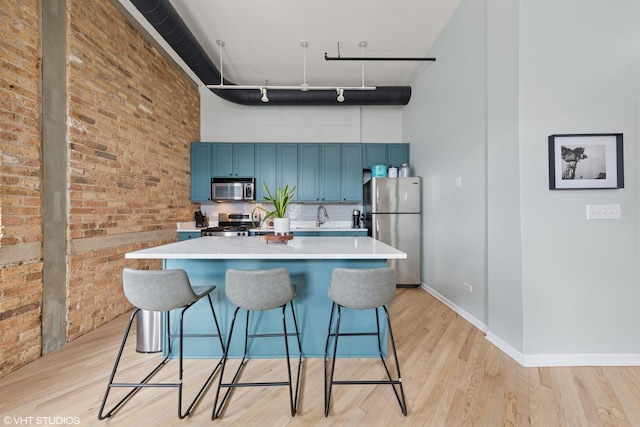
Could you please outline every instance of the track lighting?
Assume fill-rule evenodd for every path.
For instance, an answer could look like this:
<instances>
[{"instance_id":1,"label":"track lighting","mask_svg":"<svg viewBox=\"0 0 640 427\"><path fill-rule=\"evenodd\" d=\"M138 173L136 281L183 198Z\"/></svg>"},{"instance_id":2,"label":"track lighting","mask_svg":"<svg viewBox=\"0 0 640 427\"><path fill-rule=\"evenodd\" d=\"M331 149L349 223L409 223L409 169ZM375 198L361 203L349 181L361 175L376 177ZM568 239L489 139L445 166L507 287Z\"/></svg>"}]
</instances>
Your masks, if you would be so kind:
<instances>
[{"instance_id":1,"label":"track lighting","mask_svg":"<svg viewBox=\"0 0 640 427\"><path fill-rule=\"evenodd\" d=\"M209 84L205 86L210 89L222 89L231 90L236 89L240 90L247 89L259 89L261 94L261 101L268 104L269 100L267 93L267 89L278 90L299 90L304 92L309 91L324 91L335 90L337 94L337 101L341 103L344 102L344 90L363 90L367 91L376 90L376 86L365 86L364 77L364 63L362 74L362 86L347 87L325 86L314 86L307 84L306 77L306 50L310 44L306 41L302 41L301 45L303 49L303 82L299 85L269 85L267 80L264 85L257 86L248 85L225 84L223 74L223 50L226 44L221 40L217 40L220 50L220 84ZM364 57L364 48L367 42L361 42L360 45L363 50Z\"/></svg>"}]
</instances>

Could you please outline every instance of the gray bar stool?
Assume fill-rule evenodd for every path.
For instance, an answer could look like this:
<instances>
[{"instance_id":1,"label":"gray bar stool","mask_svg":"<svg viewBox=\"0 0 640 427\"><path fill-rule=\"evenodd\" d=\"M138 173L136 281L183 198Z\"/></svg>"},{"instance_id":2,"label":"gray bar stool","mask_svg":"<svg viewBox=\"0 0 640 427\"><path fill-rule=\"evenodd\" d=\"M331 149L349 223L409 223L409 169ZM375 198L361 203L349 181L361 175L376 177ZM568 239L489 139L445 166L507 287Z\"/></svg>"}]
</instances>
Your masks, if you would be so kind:
<instances>
[{"instance_id":1,"label":"gray bar stool","mask_svg":"<svg viewBox=\"0 0 640 427\"><path fill-rule=\"evenodd\" d=\"M237 306L234 312L224 353L217 391L213 407L212 419L217 419L231 391L236 387L269 386L288 386L291 416L296 415L302 360L302 351L298 327L293 302L296 292L296 287L292 284L288 270L284 268L263 270L239 270L231 269L227 270L225 279L226 295L230 302ZM263 338L266 337L283 337L285 350L288 381L262 382L239 382L240 374L248 357L247 352L249 338ZM246 310L246 317L244 347L244 354L239 366L230 382L223 382L223 377L228 357L228 352L237 315L241 308ZM282 308L283 333L249 334L249 316L251 311L258 311ZM294 392L293 385L288 340L289 336L295 336L298 348L298 365L295 388ZM294 324L295 333L288 333L285 315L286 305L290 306ZM218 405L220 391L224 386L227 390Z\"/></svg>"},{"instance_id":2,"label":"gray bar stool","mask_svg":"<svg viewBox=\"0 0 640 427\"><path fill-rule=\"evenodd\" d=\"M388 384L392 386L403 415L407 416L407 409L398 359L388 311L387 305L394 297L396 289L395 270L391 268L359 269L335 268L332 273L332 278L329 290L329 298L333 301L330 317L324 356L324 362L325 418L329 413L332 385L367 385ZM338 343L338 338L345 336L376 336L378 344L379 355L387 375L388 380L334 381L335 365ZM342 308L360 310L375 309L376 331L340 333L340 324ZM380 307L384 310L396 367L396 379L393 379L383 355L382 344L383 337L380 332L379 311ZM331 338L334 338L333 353L330 368L328 359ZM334 315L337 311L335 331L332 331Z\"/></svg>"},{"instance_id":3,"label":"gray bar stool","mask_svg":"<svg viewBox=\"0 0 640 427\"><path fill-rule=\"evenodd\" d=\"M178 417L182 419L188 416L208 386L215 373L222 364L220 359L186 411L182 413L183 361L183 338L218 337L221 348L224 354L224 347L218 322L211 298L211 293L217 286L203 287L192 287L185 271L180 269L168 270L137 270L128 268L123 270L123 287L126 298L136 307L130 318L124 334L99 412L98 419L102 420L109 417L143 387L178 387ZM168 345L167 354L155 368L138 383L115 383L114 378L134 320L142 310L164 312L166 316L167 341ZM215 326L216 333L210 334L183 334L183 319L186 311L199 300L205 296L208 300ZM171 342L176 336L179 340L179 349L178 382L172 383L152 383L148 381L169 361L171 353ZM103 413L109 393L112 387L133 388L128 393L105 414ZM170 310L181 309L179 316L179 331L178 335L171 334L171 327Z\"/></svg>"}]
</instances>

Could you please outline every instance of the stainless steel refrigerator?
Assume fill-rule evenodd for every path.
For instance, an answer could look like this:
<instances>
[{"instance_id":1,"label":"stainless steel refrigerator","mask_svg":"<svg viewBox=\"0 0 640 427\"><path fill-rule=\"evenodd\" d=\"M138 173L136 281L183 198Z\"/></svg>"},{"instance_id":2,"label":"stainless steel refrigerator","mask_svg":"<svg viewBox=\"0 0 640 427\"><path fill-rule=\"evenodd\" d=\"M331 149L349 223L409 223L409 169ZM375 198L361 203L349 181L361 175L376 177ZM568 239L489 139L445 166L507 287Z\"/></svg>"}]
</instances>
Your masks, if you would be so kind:
<instances>
[{"instance_id":1,"label":"stainless steel refrigerator","mask_svg":"<svg viewBox=\"0 0 640 427\"><path fill-rule=\"evenodd\" d=\"M392 178L373 178L364 184L363 193L363 213L364 225L370 236L406 253L408 259L390 260L388 265L396 270L397 286L402 287L413 287L421 285L422 270L422 186L420 177L394 177Z\"/></svg>"}]
</instances>

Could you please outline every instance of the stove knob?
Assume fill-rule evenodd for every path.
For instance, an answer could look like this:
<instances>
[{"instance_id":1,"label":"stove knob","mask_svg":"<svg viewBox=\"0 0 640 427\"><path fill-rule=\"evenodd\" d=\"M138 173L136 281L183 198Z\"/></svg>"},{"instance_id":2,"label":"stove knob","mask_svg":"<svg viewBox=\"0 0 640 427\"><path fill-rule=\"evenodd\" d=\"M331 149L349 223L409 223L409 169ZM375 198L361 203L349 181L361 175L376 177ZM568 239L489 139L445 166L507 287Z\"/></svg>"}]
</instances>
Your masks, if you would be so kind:
<instances>
[{"instance_id":1,"label":"stove knob","mask_svg":"<svg viewBox=\"0 0 640 427\"><path fill-rule=\"evenodd\" d=\"M241 232L237 232L237 236L242 236L242 233Z\"/></svg>"}]
</instances>

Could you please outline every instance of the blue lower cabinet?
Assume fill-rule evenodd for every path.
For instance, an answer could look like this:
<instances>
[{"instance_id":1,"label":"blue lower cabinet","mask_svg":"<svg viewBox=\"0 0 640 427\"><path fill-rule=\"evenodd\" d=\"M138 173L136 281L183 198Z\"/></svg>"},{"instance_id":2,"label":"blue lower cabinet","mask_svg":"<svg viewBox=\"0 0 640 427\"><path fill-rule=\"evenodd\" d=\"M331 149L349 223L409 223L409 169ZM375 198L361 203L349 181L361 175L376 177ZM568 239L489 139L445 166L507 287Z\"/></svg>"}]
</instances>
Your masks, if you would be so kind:
<instances>
[{"instance_id":1,"label":"blue lower cabinet","mask_svg":"<svg viewBox=\"0 0 640 427\"><path fill-rule=\"evenodd\" d=\"M180 268L186 271L193 286L217 286L212 296L221 331L226 341L235 306L225 297L225 273L228 268L251 270L285 267L289 271L293 283L297 285L297 292L294 301L304 356L310 358L323 358L331 305L327 294L333 269L337 267L352 268L379 268L387 266L387 260L304 259L290 260L277 259L269 260L240 259L222 260L209 260L165 259L164 269ZM201 299L185 315L185 333L194 334L213 333L214 325L207 299ZM339 357L379 357L377 339L370 337L354 337L341 343L338 352ZM250 329L252 333L271 333L282 329L282 310L270 310L263 312L254 312L250 319ZM221 354L219 343L210 338L185 340L185 358L219 358ZM341 327L344 331L375 329L375 314L369 310L347 310L342 314ZM284 349L280 339L250 339L249 352L252 357L279 358L284 356ZM244 346L243 334L235 333L229 351L229 358L242 358ZM171 328L175 331L178 327L178 310L172 312ZM293 329L290 311L286 310L287 327ZM173 357L178 347L176 340L171 347ZM381 322L382 333L386 336L386 322ZM383 354L387 355L386 339L383 344ZM239 319L244 324L245 314L241 312ZM163 338L166 345L167 336Z\"/></svg>"},{"instance_id":2,"label":"blue lower cabinet","mask_svg":"<svg viewBox=\"0 0 640 427\"><path fill-rule=\"evenodd\" d=\"M293 231L293 235L296 236L302 237L313 236L318 236L318 233L316 232L302 231Z\"/></svg>"},{"instance_id":3,"label":"blue lower cabinet","mask_svg":"<svg viewBox=\"0 0 640 427\"><path fill-rule=\"evenodd\" d=\"M178 241L182 241L194 238L200 238L202 233L198 232L178 232Z\"/></svg>"}]
</instances>

